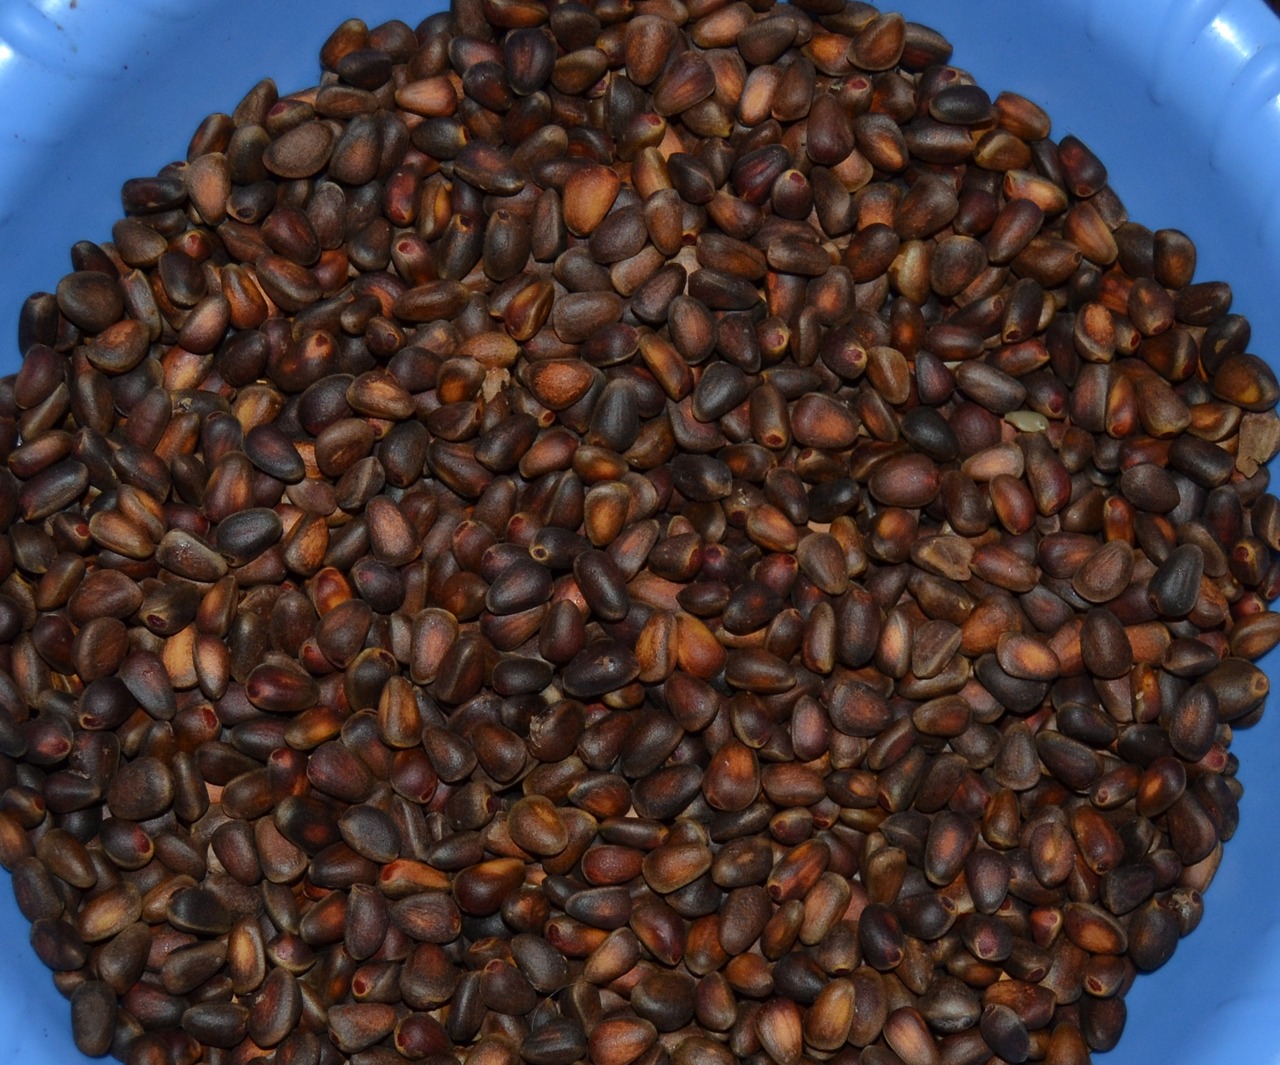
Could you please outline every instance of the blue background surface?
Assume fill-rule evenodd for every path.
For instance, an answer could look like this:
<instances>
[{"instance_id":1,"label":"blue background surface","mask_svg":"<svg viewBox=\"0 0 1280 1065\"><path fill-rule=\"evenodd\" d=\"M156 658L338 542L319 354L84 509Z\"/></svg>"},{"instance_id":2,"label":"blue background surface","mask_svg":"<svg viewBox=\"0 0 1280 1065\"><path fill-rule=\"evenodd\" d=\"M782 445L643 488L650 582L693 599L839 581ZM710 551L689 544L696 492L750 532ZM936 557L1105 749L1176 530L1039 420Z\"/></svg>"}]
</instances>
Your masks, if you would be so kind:
<instances>
[{"instance_id":1,"label":"blue background surface","mask_svg":"<svg viewBox=\"0 0 1280 1065\"><path fill-rule=\"evenodd\" d=\"M1198 279L1229 279L1236 293L1235 308L1253 321L1254 351L1280 366L1280 21L1258 0L902 0L906 16L942 29L956 45L955 64L971 70L988 91L1017 90L1050 109L1056 136L1074 132L1100 154L1133 218L1153 228L1172 225L1191 234L1200 249ZM416 23L441 5L390 0L274 0L269 4L239 0L0 0L0 373L16 370L15 324L21 301L32 289L51 289L69 266L66 250L78 239L106 240L118 215L120 183L182 157L195 124L210 110L228 111L260 76L270 74L284 93L315 84L317 49L334 24L347 17ZM1206 919L1162 971L1139 979L1128 997L1130 1020L1120 1048L1098 1059L1105 1065L1267 1065L1280 1061L1280 851L1274 811L1280 810L1280 710L1273 709L1262 724L1236 738L1246 790L1242 823L1206 901ZM0 874L0 1061L46 1065L83 1061L68 1036L68 1009L27 944L27 926ZM1262 663L1274 678L1280 656Z\"/></svg>"}]
</instances>

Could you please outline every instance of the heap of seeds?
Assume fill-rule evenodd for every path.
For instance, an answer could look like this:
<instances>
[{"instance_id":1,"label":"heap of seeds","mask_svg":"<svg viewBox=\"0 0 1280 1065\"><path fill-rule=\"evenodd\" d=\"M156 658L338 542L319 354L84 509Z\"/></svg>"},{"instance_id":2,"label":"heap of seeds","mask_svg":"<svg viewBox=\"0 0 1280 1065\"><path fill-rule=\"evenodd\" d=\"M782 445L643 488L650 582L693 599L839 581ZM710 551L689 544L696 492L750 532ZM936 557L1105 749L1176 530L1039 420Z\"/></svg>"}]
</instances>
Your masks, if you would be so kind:
<instances>
[{"instance_id":1,"label":"heap of seeds","mask_svg":"<svg viewBox=\"0 0 1280 1065\"><path fill-rule=\"evenodd\" d=\"M1231 732L1258 719L1269 682L1250 661L1280 641L1280 500L1266 492L1280 390L1222 282L1194 282L1195 248L1183 233L1129 222L1098 158L1021 95L984 93L935 31L857 2L467 0L419 25L343 23L321 48L321 85L283 98L269 79L198 127L185 161L126 184L112 244L77 243L71 273L22 308L22 370L0 383L0 852L38 953L70 1000L77 1045L137 1065L517 1065L800 1065L981 1065L993 1061L1079 1065L1119 1039L1131 980L1165 962L1189 930L1239 815Z\"/></svg>"}]
</instances>

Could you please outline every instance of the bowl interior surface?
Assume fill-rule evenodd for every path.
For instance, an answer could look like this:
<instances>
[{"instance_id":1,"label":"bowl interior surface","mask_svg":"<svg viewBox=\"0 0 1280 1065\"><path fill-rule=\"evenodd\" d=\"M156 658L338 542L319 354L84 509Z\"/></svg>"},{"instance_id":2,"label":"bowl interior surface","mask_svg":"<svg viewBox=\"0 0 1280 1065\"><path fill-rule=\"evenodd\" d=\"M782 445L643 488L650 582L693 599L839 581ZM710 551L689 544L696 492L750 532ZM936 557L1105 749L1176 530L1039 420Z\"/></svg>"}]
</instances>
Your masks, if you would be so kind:
<instances>
[{"instance_id":1,"label":"bowl interior surface","mask_svg":"<svg viewBox=\"0 0 1280 1065\"><path fill-rule=\"evenodd\" d=\"M954 64L970 70L987 91L1015 90L1048 108L1056 137L1074 132L1101 157L1132 218L1151 228L1182 228L1199 246L1197 280L1227 279L1235 292L1234 310L1251 318L1254 351L1275 365L1280 332L1280 198L1274 178L1280 158L1280 23L1261 0L901 0L907 18L937 27L955 43ZM16 321L21 302L33 290L50 290L69 268L67 250L77 239L109 240L122 182L182 158L195 125L210 111L229 111L259 76L273 76L284 93L315 84L318 47L339 20L359 16L371 25L396 17L414 25L443 5L438 0L412 5L399 0L280 0L270 5L241 0L136 0L128 5L67 0L0 0L0 256L0 374L17 370ZM1274 711L1234 743L1246 789L1240 826L1207 897L1203 923L1159 973L1140 977L1127 998L1130 1022L1118 1048L1100 1059L1110 1065L1180 1065L1280 1061L1280 879L1280 852L1272 825L1280 800L1280 724ZM82 1061L70 1038L68 1008L28 944L28 926L0 879L0 1060L45 1063ZM1273 676L1280 659L1274 652L1261 665Z\"/></svg>"}]
</instances>

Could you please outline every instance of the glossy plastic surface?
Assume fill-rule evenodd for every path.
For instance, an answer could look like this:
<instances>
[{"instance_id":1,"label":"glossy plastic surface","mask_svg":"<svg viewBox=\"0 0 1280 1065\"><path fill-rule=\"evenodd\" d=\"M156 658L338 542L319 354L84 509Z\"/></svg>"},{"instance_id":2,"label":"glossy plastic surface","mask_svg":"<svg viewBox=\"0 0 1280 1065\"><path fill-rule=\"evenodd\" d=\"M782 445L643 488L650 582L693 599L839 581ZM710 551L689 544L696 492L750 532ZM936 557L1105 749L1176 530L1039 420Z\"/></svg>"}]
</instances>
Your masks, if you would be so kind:
<instances>
[{"instance_id":1,"label":"glossy plastic surface","mask_svg":"<svg viewBox=\"0 0 1280 1065\"><path fill-rule=\"evenodd\" d=\"M1184 229L1200 246L1198 279L1228 279L1254 328L1253 350L1280 365L1280 182L1280 23L1259 0L901 0L908 17L941 28L957 46L953 62L971 70L986 89L1019 91L1050 109L1056 135L1075 132L1101 156L1135 221ZM182 157L194 126L210 110L229 110L258 77L270 74L285 92L315 83L317 48L334 24L352 15L373 23L396 16L414 25L440 4L381 0L275 0L270 4L232 0L0 0L0 373L16 369L15 323L21 300L33 289L51 289L68 267L66 249L77 239L107 240L119 210L119 184ZM1119 1048L1098 1059L1106 1065L1269 1065L1280 1060L1280 859L1275 811L1280 809L1280 710L1273 709L1262 724L1236 738L1246 787L1242 823L1207 898L1205 920L1161 972L1139 978L1128 998L1130 1021ZM27 926L0 875L0 1061L41 1065L82 1061L69 1036L67 1007L27 944ZM1263 664L1274 677L1280 658L1274 654Z\"/></svg>"}]
</instances>

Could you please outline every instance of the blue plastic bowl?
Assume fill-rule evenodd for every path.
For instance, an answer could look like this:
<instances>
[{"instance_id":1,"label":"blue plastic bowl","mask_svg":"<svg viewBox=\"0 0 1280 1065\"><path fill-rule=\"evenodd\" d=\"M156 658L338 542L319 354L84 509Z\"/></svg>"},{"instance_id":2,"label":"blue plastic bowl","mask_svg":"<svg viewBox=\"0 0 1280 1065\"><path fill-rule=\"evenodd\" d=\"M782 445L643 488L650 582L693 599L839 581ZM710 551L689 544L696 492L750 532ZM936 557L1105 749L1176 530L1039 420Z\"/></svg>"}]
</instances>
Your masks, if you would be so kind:
<instances>
[{"instance_id":1,"label":"blue plastic bowl","mask_svg":"<svg viewBox=\"0 0 1280 1065\"><path fill-rule=\"evenodd\" d=\"M940 28L956 45L953 62L972 71L986 89L1020 91L1050 110L1056 136L1075 132L1101 156L1133 218L1153 228L1180 227L1199 245L1198 279L1230 280L1238 310L1253 321L1253 350L1279 366L1280 196L1280 22L1259 0L901 0L907 17ZM414 24L442 4L383 0L276 0L269 4L239 0L0 0L0 374L17 369L16 320L21 301L34 289L50 290L69 267L67 250L77 239L107 240L118 216L120 183L183 157L190 134L205 113L229 109L260 76L271 75L285 92L315 84L317 48L337 21L355 15L372 24L395 17ZM1100 1058L1109 1065L1266 1065L1280 1060L1280 851L1273 825L1280 802L1280 723L1274 713L1236 741L1246 793L1241 824L1206 900L1205 921L1159 973L1139 978L1128 998L1129 1024L1118 1049ZM28 945L28 925L0 884L0 1061L44 1065L82 1061L69 1036L68 1008ZM1274 676L1278 658L1272 654L1263 664Z\"/></svg>"}]
</instances>

